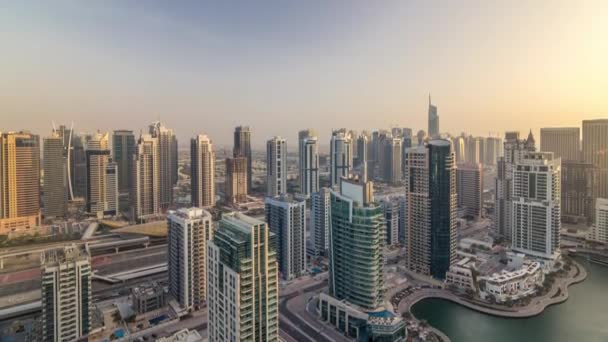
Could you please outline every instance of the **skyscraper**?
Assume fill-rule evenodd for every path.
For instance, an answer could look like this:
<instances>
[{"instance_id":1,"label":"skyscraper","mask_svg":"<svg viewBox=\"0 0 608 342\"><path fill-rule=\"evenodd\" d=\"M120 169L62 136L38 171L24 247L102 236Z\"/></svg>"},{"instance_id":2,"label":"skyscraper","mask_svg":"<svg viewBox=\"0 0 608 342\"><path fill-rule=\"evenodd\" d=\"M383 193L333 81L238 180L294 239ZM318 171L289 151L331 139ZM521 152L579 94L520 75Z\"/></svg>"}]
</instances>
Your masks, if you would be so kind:
<instances>
[{"instance_id":1,"label":"skyscraper","mask_svg":"<svg viewBox=\"0 0 608 342\"><path fill-rule=\"evenodd\" d=\"M86 199L87 211L98 216L102 216L105 214L111 215L115 213L116 208L111 208L111 203L118 203L118 198L112 199L106 197L114 192L109 188L114 184L108 183L108 174L111 174L112 167L110 164L110 151L108 147L108 133L95 133L87 142L85 148L86 155L87 175Z\"/></svg>"},{"instance_id":2,"label":"skyscraper","mask_svg":"<svg viewBox=\"0 0 608 342\"><path fill-rule=\"evenodd\" d=\"M593 163L598 169L598 180L596 185L597 191L597 197L602 198L608 198L608 119L600 119L596 120L584 120L582 124L583 147L582 150L584 160L588 163Z\"/></svg>"},{"instance_id":3,"label":"skyscraper","mask_svg":"<svg viewBox=\"0 0 608 342\"><path fill-rule=\"evenodd\" d=\"M287 193L287 153L286 140L277 136L267 141L267 156L266 160L267 164L267 195L272 197Z\"/></svg>"},{"instance_id":4,"label":"skyscraper","mask_svg":"<svg viewBox=\"0 0 608 342\"><path fill-rule=\"evenodd\" d=\"M456 177L457 199L458 207L464 210L464 215L469 218L478 219L482 217L483 201L482 195L483 193L483 168L481 164L457 164Z\"/></svg>"},{"instance_id":5,"label":"skyscraper","mask_svg":"<svg viewBox=\"0 0 608 342\"><path fill-rule=\"evenodd\" d=\"M173 130L168 128L161 122L154 122L149 127L149 132L152 137L157 139L158 151L159 172L160 176L160 186L159 190L160 196L160 205L162 210L165 210L169 208L173 202L173 186L175 178L173 174L176 170L177 146L177 141Z\"/></svg>"},{"instance_id":6,"label":"skyscraper","mask_svg":"<svg viewBox=\"0 0 608 342\"><path fill-rule=\"evenodd\" d=\"M130 169L132 170L132 180L130 181L132 187L130 199L132 204L133 214L133 220L137 222L144 222L149 219L153 219L159 216L160 212L160 169L158 147L158 139L154 138L149 134L142 134L138 140L132 159L132 165Z\"/></svg>"},{"instance_id":7,"label":"skyscraper","mask_svg":"<svg viewBox=\"0 0 608 342\"><path fill-rule=\"evenodd\" d=\"M535 142L531 132L527 139L519 139L519 132L506 132L504 143L504 156L500 158L497 163L497 175L495 181L495 222L497 233L508 240L512 237L511 209L512 187L512 170L515 164L528 153L535 151Z\"/></svg>"},{"instance_id":8,"label":"skyscraper","mask_svg":"<svg viewBox=\"0 0 608 342\"><path fill-rule=\"evenodd\" d=\"M428 134L430 138L438 138L440 133L439 128L439 117L437 113L437 108L433 103L432 105L430 93L429 95L428 118Z\"/></svg>"},{"instance_id":9,"label":"skyscraper","mask_svg":"<svg viewBox=\"0 0 608 342\"><path fill-rule=\"evenodd\" d=\"M318 144L318 139L317 134L314 130L308 129L299 132L299 164L298 162L299 171L300 192L307 197L319 190L319 167Z\"/></svg>"},{"instance_id":10,"label":"skyscraper","mask_svg":"<svg viewBox=\"0 0 608 342\"><path fill-rule=\"evenodd\" d=\"M496 165L498 160L501 155L502 140L497 137L487 137L485 140L485 157L484 155L485 161L485 165L492 166Z\"/></svg>"},{"instance_id":11,"label":"skyscraper","mask_svg":"<svg viewBox=\"0 0 608 342\"><path fill-rule=\"evenodd\" d=\"M339 300L343 300L368 310L373 310L380 306L384 300L384 276L383 269L384 261L383 250L386 240L386 227L381 206L373 200L372 190L373 186L371 182L359 182L344 178L340 184L340 193L331 189L331 203L330 250L329 291L330 295Z\"/></svg>"},{"instance_id":12,"label":"skyscraper","mask_svg":"<svg viewBox=\"0 0 608 342\"><path fill-rule=\"evenodd\" d=\"M191 190L192 206L202 208L215 206L215 154L212 142L207 135L199 135L191 140L191 145L190 149L191 159Z\"/></svg>"},{"instance_id":13,"label":"skyscraper","mask_svg":"<svg viewBox=\"0 0 608 342\"><path fill-rule=\"evenodd\" d=\"M168 274L169 292L176 299L180 306L188 310L199 310L207 299L207 267L206 252L208 240L213 239L214 232L211 214L203 209L197 208L184 208L176 211L170 211L167 218L168 226L167 244L168 248Z\"/></svg>"},{"instance_id":14,"label":"skyscraper","mask_svg":"<svg viewBox=\"0 0 608 342\"><path fill-rule=\"evenodd\" d=\"M71 195L71 200L75 200L77 198L86 198L87 188L87 162L85 149L85 145L87 140L87 136L77 135L72 133L71 142L71 152L69 156L70 183L72 187Z\"/></svg>"},{"instance_id":15,"label":"skyscraper","mask_svg":"<svg viewBox=\"0 0 608 342\"><path fill-rule=\"evenodd\" d=\"M562 161L561 176L561 215L563 222L575 223L584 223L591 224L594 218L597 180L597 168L593 164L582 161Z\"/></svg>"},{"instance_id":16,"label":"skyscraper","mask_svg":"<svg viewBox=\"0 0 608 342\"><path fill-rule=\"evenodd\" d=\"M470 136L466 138L466 148L465 157L466 163L471 164L477 164L481 163L481 144L480 146L481 139L476 137Z\"/></svg>"},{"instance_id":17,"label":"skyscraper","mask_svg":"<svg viewBox=\"0 0 608 342\"><path fill-rule=\"evenodd\" d=\"M348 177L352 171L353 154L352 147L352 140L350 134L345 129L333 130L330 145L330 172L331 186L335 187L339 186L341 176L342 177Z\"/></svg>"},{"instance_id":18,"label":"skyscraper","mask_svg":"<svg viewBox=\"0 0 608 342\"><path fill-rule=\"evenodd\" d=\"M598 198L596 203L595 210L595 224L591 229L589 238L593 240L604 244L608 243L608 199Z\"/></svg>"},{"instance_id":19,"label":"skyscraper","mask_svg":"<svg viewBox=\"0 0 608 342\"><path fill-rule=\"evenodd\" d=\"M398 198L388 198L381 201L382 208L385 221L386 225L386 245L389 246L395 245L399 243L399 225L400 217L399 202Z\"/></svg>"},{"instance_id":20,"label":"skyscraper","mask_svg":"<svg viewBox=\"0 0 608 342\"><path fill-rule=\"evenodd\" d=\"M464 163L466 162L466 158L465 147L467 147L465 144L465 139L463 136L459 136L452 139L454 150L456 163Z\"/></svg>"},{"instance_id":21,"label":"skyscraper","mask_svg":"<svg viewBox=\"0 0 608 342\"><path fill-rule=\"evenodd\" d=\"M266 221L271 232L275 234L277 238L277 257L279 264L279 270L284 279L288 280L299 277L305 274L306 270L306 201L296 201L284 195L277 198L267 197L265 203L265 209Z\"/></svg>"},{"instance_id":22,"label":"skyscraper","mask_svg":"<svg viewBox=\"0 0 608 342\"><path fill-rule=\"evenodd\" d=\"M278 301L279 295L276 247L276 239L265 223L239 213L224 214L211 242L209 240L207 250L208 270L208 337L210 342L229 341L279 341L279 314Z\"/></svg>"},{"instance_id":23,"label":"skyscraper","mask_svg":"<svg viewBox=\"0 0 608 342\"><path fill-rule=\"evenodd\" d=\"M553 259L559 254L561 221L560 220L560 170L561 166L559 158L554 159L552 152L528 152L515 165L512 171L513 186L512 207L513 218L512 227L512 250L537 257Z\"/></svg>"},{"instance_id":24,"label":"skyscraper","mask_svg":"<svg viewBox=\"0 0 608 342\"><path fill-rule=\"evenodd\" d=\"M44 214L45 217L64 217L67 213L68 187L67 164L65 150L63 143L63 139L54 131L52 136L43 138L43 158L44 180L43 194Z\"/></svg>"},{"instance_id":25,"label":"skyscraper","mask_svg":"<svg viewBox=\"0 0 608 342\"><path fill-rule=\"evenodd\" d=\"M553 152L555 158L560 158L564 161L577 161L581 159L579 157L580 153L580 129L577 127L561 127L557 128L540 128L540 151L547 152Z\"/></svg>"},{"instance_id":26,"label":"skyscraper","mask_svg":"<svg viewBox=\"0 0 608 342\"><path fill-rule=\"evenodd\" d=\"M440 279L445 279L445 274L456 257L456 207L457 203L456 186L456 169L454 161L454 155L449 140L430 140L424 145L408 150L406 157L405 199L407 208L405 212L405 224L407 231L407 239L406 243L408 268L413 271Z\"/></svg>"},{"instance_id":27,"label":"skyscraper","mask_svg":"<svg viewBox=\"0 0 608 342\"><path fill-rule=\"evenodd\" d=\"M42 284L41 289L42 311L41 340L47 342L75 341L89 333L91 329L92 309L92 289L91 282L92 272L90 258L86 251L73 244L62 249L47 250L42 255L41 280Z\"/></svg>"},{"instance_id":28,"label":"skyscraper","mask_svg":"<svg viewBox=\"0 0 608 342\"><path fill-rule=\"evenodd\" d=\"M26 230L40 225L40 156L39 137L28 132L9 132L0 134L0 234L6 234L10 232Z\"/></svg>"},{"instance_id":29,"label":"skyscraper","mask_svg":"<svg viewBox=\"0 0 608 342\"><path fill-rule=\"evenodd\" d=\"M247 158L236 157L238 158L226 158L226 165L225 188L225 199L226 203L241 203L247 201Z\"/></svg>"},{"instance_id":30,"label":"skyscraper","mask_svg":"<svg viewBox=\"0 0 608 342\"><path fill-rule=\"evenodd\" d=\"M247 176L246 185L247 183L246 191L251 191L252 187L252 181L253 177L252 170L252 162L251 139L251 132L249 126L239 126L235 128L234 137L233 157L237 158L239 157L246 158L246 178Z\"/></svg>"},{"instance_id":31,"label":"skyscraper","mask_svg":"<svg viewBox=\"0 0 608 342\"><path fill-rule=\"evenodd\" d=\"M326 256L329 249L330 210L330 193L329 189L324 187L317 192L313 193L311 197L311 209L310 226L311 241L313 245L314 255L317 256L321 255Z\"/></svg>"},{"instance_id":32,"label":"skyscraper","mask_svg":"<svg viewBox=\"0 0 608 342\"><path fill-rule=\"evenodd\" d=\"M384 148L383 159L382 164L383 176L384 181L391 184L396 185L400 183L402 179L402 145L401 147L402 141L400 138L396 138L388 138L384 140Z\"/></svg>"},{"instance_id":33,"label":"skyscraper","mask_svg":"<svg viewBox=\"0 0 608 342\"><path fill-rule=\"evenodd\" d=\"M119 210L119 200L118 179L118 175L117 164L110 160L106 167L106 194L105 196L107 205L105 213L110 215L114 215L118 214Z\"/></svg>"},{"instance_id":34,"label":"skyscraper","mask_svg":"<svg viewBox=\"0 0 608 342\"><path fill-rule=\"evenodd\" d=\"M117 130L113 132L112 139L112 153L113 161L117 164L118 174L117 176L118 180L118 188L121 193L125 193L130 191L132 186L132 177L133 157L135 153L135 138L133 132L130 130Z\"/></svg>"}]
</instances>

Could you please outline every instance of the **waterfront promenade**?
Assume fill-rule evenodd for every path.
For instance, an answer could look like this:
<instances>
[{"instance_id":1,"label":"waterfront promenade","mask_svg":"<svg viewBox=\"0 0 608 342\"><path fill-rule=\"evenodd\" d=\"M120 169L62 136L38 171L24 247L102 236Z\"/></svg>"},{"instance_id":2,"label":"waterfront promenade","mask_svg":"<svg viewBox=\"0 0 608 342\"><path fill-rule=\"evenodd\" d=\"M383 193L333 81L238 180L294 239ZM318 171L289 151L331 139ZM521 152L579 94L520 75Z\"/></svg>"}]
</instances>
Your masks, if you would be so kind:
<instances>
[{"instance_id":1,"label":"waterfront promenade","mask_svg":"<svg viewBox=\"0 0 608 342\"><path fill-rule=\"evenodd\" d=\"M410 312L412 306L423 299L432 298L437 298L447 300L482 313L495 316L509 318L526 318L536 316L543 312L545 308L551 305L562 303L568 299L568 287L574 284L582 282L587 276L587 272L583 266L576 262L573 262L572 267L567 277L563 277L557 278L554 285L549 292L540 297L535 297L529 305L522 307L508 307L500 305L494 305L466 300L444 289L421 289L402 299L399 303L398 308L399 312Z\"/></svg>"}]
</instances>

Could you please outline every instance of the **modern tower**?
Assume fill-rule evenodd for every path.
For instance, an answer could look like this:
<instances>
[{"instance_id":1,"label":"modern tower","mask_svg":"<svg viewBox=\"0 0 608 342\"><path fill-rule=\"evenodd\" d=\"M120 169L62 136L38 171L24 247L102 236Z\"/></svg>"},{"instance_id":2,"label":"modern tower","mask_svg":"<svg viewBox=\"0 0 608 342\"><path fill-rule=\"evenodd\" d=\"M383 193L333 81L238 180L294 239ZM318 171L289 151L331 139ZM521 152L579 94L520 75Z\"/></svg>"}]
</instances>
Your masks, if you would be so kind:
<instances>
[{"instance_id":1,"label":"modern tower","mask_svg":"<svg viewBox=\"0 0 608 342\"><path fill-rule=\"evenodd\" d=\"M63 140L56 131L51 136L43 138L43 168L44 172L43 193L44 217L63 217L67 214L68 186L66 151L63 144Z\"/></svg>"},{"instance_id":2,"label":"modern tower","mask_svg":"<svg viewBox=\"0 0 608 342\"><path fill-rule=\"evenodd\" d=\"M399 243L399 225L400 217L399 202L398 198L386 198L381 201L382 208L386 225L386 245L391 246L395 245Z\"/></svg>"},{"instance_id":3,"label":"modern tower","mask_svg":"<svg viewBox=\"0 0 608 342\"><path fill-rule=\"evenodd\" d=\"M133 159L135 152L135 137L132 130L117 130L113 132L112 139L112 153L113 161L117 164L118 174L117 176L118 180L118 188L121 193L126 193L130 191L132 186L132 175Z\"/></svg>"},{"instance_id":4,"label":"modern tower","mask_svg":"<svg viewBox=\"0 0 608 342\"><path fill-rule=\"evenodd\" d=\"M78 198L86 199L87 185L87 176L88 172L87 167L87 162L85 148L86 141L88 140L88 136L74 134L72 130L72 135L70 140L71 144L71 149L69 155L70 182L71 186L70 199L74 200Z\"/></svg>"},{"instance_id":5,"label":"modern tower","mask_svg":"<svg viewBox=\"0 0 608 342\"><path fill-rule=\"evenodd\" d=\"M318 255L326 256L328 252L329 248L330 211L330 193L329 189L324 187L317 192L313 193L311 197L310 229L312 248L315 256L320 256Z\"/></svg>"},{"instance_id":6,"label":"modern tower","mask_svg":"<svg viewBox=\"0 0 608 342\"><path fill-rule=\"evenodd\" d=\"M87 188L86 197L87 211L91 214L99 216L107 215L112 215L116 213L116 208L111 205L118 202L116 190L111 188L114 184L108 181L108 175L113 176L116 180L116 174L112 175L114 169L111 164L110 153L108 143L109 133L95 133L87 142L85 148L86 154L87 176ZM116 198L109 198L112 194L116 195Z\"/></svg>"},{"instance_id":7,"label":"modern tower","mask_svg":"<svg viewBox=\"0 0 608 342\"><path fill-rule=\"evenodd\" d=\"M374 202L372 191L373 187L373 182L359 182L354 180L343 178L340 184L340 192L331 189L330 267L329 294L339 300L343 300L367 310L373 310L380 306L384 300L384 275L383 271L384 259L383 249L386 241L386 226L381 205Z\"/></svg>"},{"instance_id":8,"label":"modern tower","mask_svg":"<svg viewBox=\"0 0 608 342\"><path fill-rule=\"evenodd\" d=\"M169 211L168 220L168 235L167 239L168 247L168 274L169 292L175 298L182 308L189 310L197 310L201 308L207 299L207 270L206 249L208 241L214 238L213 224L211 214L203 209L197 208L185 208L175 211Z\"/></svg>"},{"instance_id":9,"label":"modern tower","mask_svg":"<svg viewBox=\"0 0 608 342\"><path fill-rule=\"evenodd\" d=\"M287 153L286 140L277 136L267 141L267 154L266 158L267 170L267 196L273 197L288 193L287 192Z\"/></svg>"},{"instance_id":10,"label":"modern tower","mask_svg":"<svg viewBox=\"0 0 608 342\"><path fill-rule=\"evenodd\" d=\"M464 163L466 162L465 143L465 139L463 136L454 137L452 141L454 150L456 163Z\"/></svg>"},{"instance_id":11,"label":"modern tower","mask_svg":"<svg viewBox=\"0 0 608 342\"><path fill-rule=\"evenodd\" d=\"M253 177L252 168L252 161L251 138L251 132L249 126L239 126L235 128L234 137L233 157L237 158L239 157L246 158L246 178L247 176L246 185L247 183L246 191L251 191L252 187L252 181Z\"/></svg>"},{"instance_id":12,"label":"modern tower","mask_svg":"<svg viewBox=\"0 0 608 342\"><path fill-rule=\"evenodd\" d=\"M602 198L608 198L608 119L600 119L596 120L584 120L582 124L583 147L582 149L584 161L594 164L598 169L598 177L596 186L597 190L597 197Z\"/></svg>"},{"instance_id":13,"label":"modern tower","mask_svg":"<svg viewBox=\"0 0 608 342\"><path fill-rule=\"evenodd\" d=\"M437 113L437 108L433 103L432 105L430 93L429 95L428 118L428 133L429 137L434 138L438 138L439 136L439 117Z\"/></svg>"},{"instance_id":14,"label":"modern tower","mask_svg":"<svg viewBox=\"0 0 608 342\"><path fill-rule=\"evenodd\" d=\"M342 177L349 177L352 171L353 153L352 140L350 134L345 129L333 130L330 145L330 171L331 187L338 187Z\"/></svg>"},{"instance_id":15,"label":"modern tower","mask_svg":"<svg viewBox=\"0 0 608 342\"><path fill-rule=\"evenodd\" d=\"M215 154L212 142L207 135L199 135L191 140L191 145L190 149L191 159L191 190L192 206L201 208L212 207L215 205Z\"/></svg>"},{"instance_id":16,"label":"modern tower","mask_svg":"<svg viewBox=\"0 0 608 342\"><path fill-rule=\"evenodd\" d=\"M163 211L168 209L173 202L173 188L175 177L172 173L177 172L176 167L177 159L177 141L173 130L168 128L161 122L154 122L149 127L149 132L152 137L158 140L158 156L160 180L160 186L159 190L160 198L160 206Z\"/></svg>"},{"instance_id":17,"label":"modern tower","mask_svg":"<svg viewBox=\"0 0 608 342\"><path fill-rule=\"evenodd\" d=\"M483 201L482 195L483 193L483 168L481 164L458 164L456 174L457 200L458 205L463 211L466 217L474 219L478 219L482 217Z\"/></svg>"},{"instance_id":18,"label":"modern tower","mask_svg":"<svg viewBox=\"0 0 608 342\"><path fill-rule=\"evenodd\" d=\"M590 234L590 238L593 240L604 244L608 243L608 199L598 198L596 202L595 211L595 223L591 230Z\"/></svg>"},{"instance_id":19,"label":"modern tower","mask_svg":"<svg viewBox=\"0 0 608 342\"><path fill-rule=\"evenodd\" d=\"M562 161L561 178L561 212L562 222L592 224L595 211L595 203L597 188L597 167L591 163L583 161Z\"/></svg>"},{"instance_id":20,"label":"modern tower","mask_svg":"<svg viewBox=\"0 0 608 342\"><path fill-rule=\"evenodd\" d=\"M42 313L41 340L47 342L76 341L90 332L93 307L92 302L92 289L91 282L92 272L90 258L86 251L73 244L60 249L47 250L42 254L41 267L41 285Z\"/></svg>"},{"instance_id":21,"label":"modern tower","mask_svg":"<svg viewBox=\"0 0 608 342\"><path fill-rule=\"evenodd\" d=\"M279 341L279 302L278 271L275 236L269 230L265 222L257 220L239 213L230 213L223 216L215 233L207 248L208 272L208 341Z\"/></svg>"},{"instance_id":22,"label":"modern tower","mask_svg":"<svg viewBox=\"0 0 608 342\"><path fill-rule=\"evenodd\" d=\"M130 181L132 188L130 197L133 213L133 220L137 222L144 222L150 219L157 218L160 214L160 169L158 147L158 139L154 138L149 134L142 134L138 140L132 159L132 165L130 168L132 171L132 180Z\"/></svg>"},{"instance_id":23,"label":"modern tower","mask_svg":"<svg viewBox=\"0 0 608 342\"><path fill-rule=\"evenodd\" d=\"M504 156L499 158L497 165L497 175L495 179L495 220L496 230L498 234L507 239L512 238L512 217L511 210L512 188L512 172L514 165L528 153L535 151L535 142L531 132L527 139L519 139L519 132L506 132L504 143Z\"/></svg>"},{"instance_id":24,"label":"modern tower","mask_svg":"<svg viewBox=\"0 0 608 342\"><path fill-rule=\"evenodd\" d=\"M405 200L407 208L405 212L405 224L407 231L407 263L410 270L439 279L444 279L446 271L455 260L456 254L456 237L457 233L456 218L457 197L456 192L456 169L454 161L454 155L450 141L439 139L429 141L424 145L409 149L406 154Z\"/></svg>"},{"instance_id":25,"label":"modern tower","mask_svg":"<svg viewBox=\"0 0 608 342\"><path fill-rule=\"evenodd\" d=\"M540 128L540 151L545 152L553 152L555 158L561 158L562 161L580 161L580 128L576 127L561 127L559 128Z\"/></svg>"},{"instance_id":26,"label":"modern tower","mask_svg":"<svg viewBox=\"0 0 608 342\"><path fill-rule=\"evenodd\" d=\"M554 260L559 253L560 243L560 231L561 227L560 214L561 207L560 203L561 165L559 158L554 159L553 152L528 152L515 165L512 171L513 187L512 204L512 247L514 251L537 257Z\"/></svg>"},{"instance_id":27,"label":"modern tower","mask_svg":"<svg viewBox=\"0 0 608 342\"><path fill-rule=\"evenodd\" d=\"M388 137L384 142L384 149L382 165L383 174L383 178L386 182L394 185L398 185L402 179L402 140L399 138L392 138Z\"/></svg>"},{"instance_id":28,"label":"modern tower","mask_svg":"<svg viewBox=\"0 0 608 342\"><path fill-rule=\"evenodd\" d=\"M484 164L490 166L495 166L502 154L501 149L502 151L502 140L497 137L487 137L485 140L485 147Z\"/></svg>"},{"instance_id":29,"label":"modern tower","mask_svg":"<svg viewBox=\"0 0 608 342\"><path fill-rule=\"evenodd\" d=\"M40 156L39 137L28 132L9 132L0 134L0 234L29 229L40 225L41 221L40 202Z\"/></svg>"},{"instance_id":30,"label":"modern tower","mask_svg":"<svg viewBox=\"0 0 608 342\"><path fill-rule=\"evenodd\" d=\"M319 167L318 144L318 140L317 133L311 129L299 131L299 164L299 174L300 192L307 197L319 190Z\"/></svg>"},{"instance_id":31,"label":"modern tower","mask_svg":"<svg viewBox=\"0 0 608 342\"><path fill-rule=\"evenodd\" d=\"M279 270L283 278L287 280L293 279L304 275L306 271L306 201L297 201L284 195L280 197L267 197L265 203L265 209L266 221L271 232L275 234L277 238L277 256L279 264Z\"/></svg>"},{"instance_id":32,"label":"modern tower","mask_svg":"<svg viewBox=\"0 0 608 342\"><path fill-rule=\"evenodd\" d=\"M247 158L237 157L235 158L226 158L226 165L225 188L225 199L226 203L242 203L247 201Z\"/></svg>"}]
</instances>

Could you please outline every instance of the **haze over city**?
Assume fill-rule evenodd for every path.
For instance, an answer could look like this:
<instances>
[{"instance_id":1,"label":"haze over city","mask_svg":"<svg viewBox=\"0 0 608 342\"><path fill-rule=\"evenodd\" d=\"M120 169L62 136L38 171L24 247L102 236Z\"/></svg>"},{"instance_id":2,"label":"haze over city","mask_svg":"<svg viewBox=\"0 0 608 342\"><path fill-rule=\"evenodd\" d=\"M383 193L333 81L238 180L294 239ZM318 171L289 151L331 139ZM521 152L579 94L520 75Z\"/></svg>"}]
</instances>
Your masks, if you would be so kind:
<instances>
[{"instance_id":1,"label":"haze over city","mask_svg":"<svg viewBox=\"0 0 608 342\"><path fill-rule=\"evenodd\" d=\"M230 145L232 128L239 123L253 127L252 144L259 149L268 136L281 135L293 141L301 127L314 127L324 136L347 122L355 130L394 126L424 129L428 93L439 108L443 131L458 134L463 131L474 134L534 129L544 126L580 126L581 119L594 119L608 112L606 93L608 86L608 2L598 1L511 1L504 3L481 1L315 1L207 2L117 1L93 2L65 1L43 2L21 1L4 3L0 12L1 59L0 64L0 110L4 129L44 132L54 122L74 122L78 132L124 128L137 130L151 121L160 118L176 130L181 142L200 131L208 132L217 145Z\"/></svg>"}]
</instances>

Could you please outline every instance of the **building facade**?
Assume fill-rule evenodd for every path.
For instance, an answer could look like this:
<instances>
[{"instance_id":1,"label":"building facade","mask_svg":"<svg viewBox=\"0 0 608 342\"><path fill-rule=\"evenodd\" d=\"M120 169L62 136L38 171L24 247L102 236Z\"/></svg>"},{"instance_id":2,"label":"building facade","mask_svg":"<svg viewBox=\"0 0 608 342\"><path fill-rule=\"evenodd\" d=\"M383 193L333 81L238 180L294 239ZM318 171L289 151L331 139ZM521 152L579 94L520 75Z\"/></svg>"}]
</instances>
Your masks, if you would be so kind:
<instances>
[{"instance_id":1,"label":"building facade","mask_svg":"<svg viewBox=\"0 0 608 342\"><path fill-rule=\"evenodd\" d=\"M563 222L574 223L583 223L592 224L594 216L597 181L597 168L593 164L582 161L562 161L561 176L561 216Z\"/></svg>"},{"instance_id":2,"label":"building facade","mask_svg":"<svg viewBox=\"0 0 608 342\"><path fill-rule=\"evenodd\" d=\"M7 234L14 232L26 232L30 229L39 226L41 222L40 197L40 156L39 137L28 132L9 132L0 134L0 234Z\"/></svg>"},{"instance_id":3,"label":"building facade","mask_svg":"<svg viewBox=\"0 0 608 342\"><path fill-rule=\"evenodd\" d=\"M159 190L160 206L162 211L166 210L173 204L173 187L177 178L177 140L175 135L173 129L167 128L162 122L155 122L149 125L149 134L157 140L158 149L157 147L158 155L157 159L159 164L160 187Z\"/></svg>"},{"instance_id":4,"label":"building facade","mask_svg":"<svg viewBox=\"0 0 608 342\"><path fill-rule=\"evenodd\" d=\"M75 341L91 332L91 320L93 308L92 303L92 288L91 283L92 271L90 258L86 251L75 245L71 245L61 249L44 251L41 262L41 274L42 322L41 336L43 341L47 342Z\"/></svg>"},{"instance_id":5,"label":"building facade","mask_svg":"<svg viewBox=\"0 0 608 342\"><path fill-rule=\"evenodd\" d=\"M558 128L540 128L540 151L545 152L553 152L555 158L559 158L563 161L576 161L580 160L580 128L576 127L562 127Z\"/></svg>"},{"instance_id":6,"label":"building facade","mask_svg":"<svg viewBox=\"0 0 608 342\"><path fill-rule=\"evenodd\" d=\"M266 223L238 213L231 213L223 216L213 238L208 244L207 252L208 264L208 338L210 342L231 341L279 341L279 298L278 271L275 236L269 230Z\"/></svg>"},{"instance_id":7,"label":"building facade","mask_svg":"<svg viewBox=\"0 0 608 342\"><path fill-rule=\"evenodd\" d=\"M286 140L277 136L267 141L267 152L266 156L267 172L267 196L273 197L288 193L287 192L287 151Z\"/></svg>"},{"instance_id":8,"label":"building facade","mask_svg":"<svg viewBox=\"0 0 608 342\"><path fill-rule=\"evenodd\" d=\"M456 251L456 208L457 204L456 185L456 169L454 161L454 155L449 140L430 140L424 145L408 150L406 157L405 199L406 203L405 217L407 233L407 262L409 270L443 280L451 264L455 261Z\"/></svg>"},{"instance_id":9,"label":"building facade","mask_svg":"<svg viewBox=\"0 0 608 342\"><path fill-rule=\"evenodd\" d=\"M596 202L595 209L595 225L592 227L590 236L591 240L605 244L608 243L608 199L598 198Z\"/></svg>"},{"instance_id":10,"label":"building facade","mask_svg":"<svg viewBox=\"0 0 608 342\"><path fill-rule=\"evenodd\" d=\"M117 130L113 132L112 139L112 155L113 161L117 164L118 174L117 176L118 180L118 188L121 193L127 193L131 191L132 185L132 174L133 160L136 146L135 137L132 130Z\"/></svg>"},{"instance_id":11,"label":"building facade","mask_svg":"<svg viewBox=\"0 0 608 342\"><path fill-rule=\"evenodd\" d=\"M43 138L43 161L44 179L43 194L44 216L48 218L51 217L64 217L67 213L68 190L67 162L62 138L54 131L52 136Z\"/></svg>"},{"instance_id":12,"label":"building facade","mask_svg":"<svg viewBox=\"0 0 608 342\"><path fill-rule=\"evenodd\" d=\"M225 188L225 202L233 204L247 202L247 158L236 157L238 158L226 158L226 165Z\"/></svg>"},{"instance_id":13,"label":"building facade","mask_svg":"<svg viewBox=\"0 0 608 342\"><path fill-rule=\"evenodd\" d=\"M318 138L317 134L314 130L308 129L299 132L299 164L299 176L300 192L307 197L318 191L319 191L319 167L318 144Z\"/></svg>"},{"instance_id":14,"label":"building facade","mask_svg":"<svg viewBox=\"0 0 608 342\"><path fill-rule=\"evenodd\" d=\"M349 132L343 129L333 131L330 143L330 183L332 187L338 187L342 177L347 177L352 173L353 153L352 140Z\"/></svg>"},{"instance_id":15,"label":"building facade","mask_svg":"<svg viewBox=\"0 0 608 342\"><path fill-rule=\"evenodd\" d=\"M247 183L246 191L250 191L252 188L252 181L253 177L252 168L251 136L251 132L249 126L239 126L235 128L234 137L233 158L246 158L246 185Z\"/></svg>"},{"instance_id":16,"label":"building facade","mask_svg":"<svg viewBox=\"0 0 608 342\"><path fill-rule=\"evenodd\" d=\"M429 94L428 116L428 136L431 138L438 138L440 133L439 126L439 117L437 112L437 108L436 106L432 104L430 95Z\"/></svg>"},{"instance_id":17,"label":"building facade","mask_svg":"<svg viewBox=\"0 0 608 342\"><path fill-rule=\"evenodd\" d=\"M456 181L458 205L463 211L466 218L478 219L482 217L483 203L483 168L481 164L458 164L456 172Z\"/></svg>"},{"instance_id":18,"label":"building facade","mask_svg":"<svg viewBox=\"0 0 608 342\"><path fill-rule=\"evenodd\" d=\"M284 195L277 198L267 197L265 203L265 211L266 221L271 232L276 235L277 243L277 257L279 265L279 270L283 278L287 280L297 278L305 274L306 270L306 201L296 201Z\"/></svg>"},{"instance_id":19,"label":"building facade","mask_svg":"<svg viewBox=\"0 0 608 342\"><path fill-rule=\"evenodd\" d=\"M190 150L191 158L191 194L192 206L202 208L214 207L215 203L215 154L212 142L207 135L199 135L191 140L191 145Z\"/></svg>"},{"instance_id":20,"label":"building facade","mask_svg":"<svg viewBox=\"0 0 608 342\"><path fill-rule=\"evenodd\" d=\"M585 162L594 164L597 168L597 182L596 187L597 191L596 195L600 198L608 198L608 153L605 151L608 151L608 119L600 119L598 120L583 120L582 129L583 158Z\"/></svg>"},{"instance_id":21,"label":"building facade","mask_svg":"<svg viewBox=\"0 0 608 342\"><path fill-rule=\"evenodd\" d=\"M167 217L168 225L168 275L169 291L183 309L192 310L199 310L207 300L207 269L206 250L208 241L212 239L214 232L211 214L203 209L193 208L171 211Z\"/></svg>"},{"instance_id":22,"label":"building facade","mask_svg":"<svg viewBox=\"0 0 608 342\"><path fill-rule=\"evenodd\" d=\"M381 201L382 208L386 226L386 246L392 246L396 245L400 242L399 235L400 213L399 201L398 198L388 198Z\"/></svg>"},{"instance_id":23,"label":"building facade","mask_svg":"<svg viewBox=\"0 0 608 342\"><path fill-rule=\"evenodd\" d=\"M559 158L555 159L552 152L530 152L517 162L513 170L512 226L512 250L531 256L554 260L559 253L560 244L561 214L561 166Z\"/></svg>"},{"instance_id":24,"label":"building facade","mask_svg":"<svg viewBox=\"0 0 608 342\"><path fill-rule=\"evenodd\" d=\"M154 138L149 134L142 134L138 140L131 166L132 175L131 186L132 184L130 199L133 212L133 219L137 222L143 222L157 217L161 214L160 203L160 168L158 148L158 139Z\"/></svg>"},{"instance_id":25,"label":"building facade","mask_svg":"<svg viewBox=\"0 0 608 342\"><path fill-rule=\"evenodd\" d=\"M313 246L314 255L319 256L321 255L326 256L328 252L329 248L330 211L330 192L328 188L322 188L317 192L313 193L311 197L311 209L310 226L311 242Z\"/></svg>"}]
</instances>

